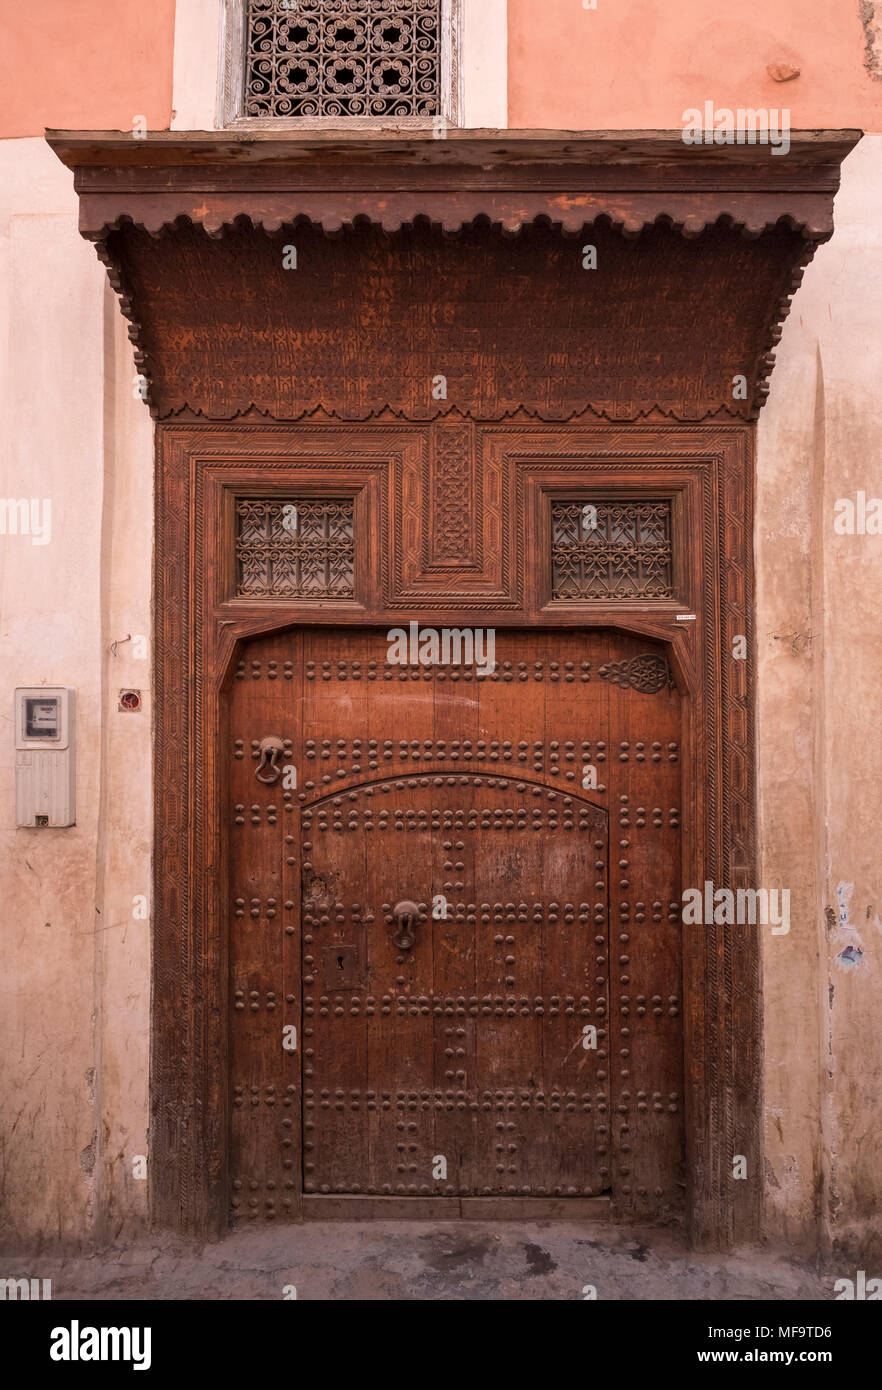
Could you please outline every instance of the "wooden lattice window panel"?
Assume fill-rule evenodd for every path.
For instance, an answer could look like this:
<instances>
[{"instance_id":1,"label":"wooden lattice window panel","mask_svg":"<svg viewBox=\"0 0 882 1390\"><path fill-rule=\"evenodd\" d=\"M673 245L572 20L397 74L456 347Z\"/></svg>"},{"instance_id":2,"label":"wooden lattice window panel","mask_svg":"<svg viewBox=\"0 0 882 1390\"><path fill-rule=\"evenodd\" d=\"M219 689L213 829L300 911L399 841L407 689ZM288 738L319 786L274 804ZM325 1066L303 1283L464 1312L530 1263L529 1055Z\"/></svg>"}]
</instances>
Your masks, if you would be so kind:
<instances>
[{"instance_id":1,"label":"wooden lattice window panel","mask_svg":"<svg viewBox=\"0 0 882 1390\"><path fill-rule=\"evenodd\" d=\"M552 505L552 599L565 600L605 599L610 600L654 599L673 597L672 550L672 518L670 501L622 500L553 500Z\"/></svg>"},{"instance_id":2,"label":"wooden lattice window panel","mask_svg":"<svg viewBox=\"0 0 882 1390\"><path fill-rule=\"evenodd\" d=\"M442 0L248 0L245 46L244 117L331 118L431 118L441 114L441 56Z\"/></svg>"},{"instance_id":3,"label":"wooden lattice window panel","mask_svg":"<svg viewBox=\"0 0 882 1390\"><path fill-rule=\"evenodd\" d=\"M354 597L354 507L351 499L276 498L270 499L238 499L236 503L236 596L241 597L269 597L350 599Z\"/></svg>"}]
</instances>

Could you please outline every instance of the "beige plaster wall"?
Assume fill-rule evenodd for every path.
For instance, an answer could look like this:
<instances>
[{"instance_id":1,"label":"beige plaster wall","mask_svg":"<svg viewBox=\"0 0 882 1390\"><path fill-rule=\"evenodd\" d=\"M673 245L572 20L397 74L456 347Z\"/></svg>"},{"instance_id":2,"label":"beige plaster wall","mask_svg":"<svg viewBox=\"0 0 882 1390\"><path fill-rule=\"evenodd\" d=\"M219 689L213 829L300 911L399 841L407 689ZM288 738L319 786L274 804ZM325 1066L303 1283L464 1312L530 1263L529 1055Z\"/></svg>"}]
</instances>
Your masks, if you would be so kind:
<instances>
[{"instance_id":1,"label":"beige plaster wall","mask_svg":"<svg viewBox=\"0 0 882 1390\"><path fill-rule=\"evenodd\" d=\"M878 1156L882 1135L882 1026L880 1022L882 962L882 790L877 763L882 717L882 535L837 535L832 521L839 498L882 497L882 421L878 404L882 366L882 137L866 137L847 160L836 208L837 231L808 269L779 347L771 394L759 425L757 523L759 699L758 704L761 883L793 889L790 935L765 938L766 1204L769 1233L805 1242L814 1216L820 1217L824 1242L847 1256L882 1250L882 1210Z\"/></svg>"},{"instance_id":2,"label":"beige plaster wall","mask_svg":"<svg viewBox=\"0 0 882 1390\"><path fill-rule=\"evenodd\" d=\"M0 143L0 418L14 425L3 429L0 497L51 500L51 540L36 546L29 535L0 535L0 946L4 967L0 975L0 1229L25 1237L77 1239L145 1209L145 1183L131 1179L131 1154L146 1154L147 1036L149 988L149 921L133 919L133 896L150 892L150 705L138 716L116 712L119 687L149 687L149 654L136 661L127 642L113 659L107 648L113 638L150 633L152 429L145 406L131 394L134 369L123 321L94 251L77 233L77 204L70 177L40 138ZM71 829L16 830L14 811L13 688L19 684L77 686L77 822Z\"/></svg>"}]
</instances>

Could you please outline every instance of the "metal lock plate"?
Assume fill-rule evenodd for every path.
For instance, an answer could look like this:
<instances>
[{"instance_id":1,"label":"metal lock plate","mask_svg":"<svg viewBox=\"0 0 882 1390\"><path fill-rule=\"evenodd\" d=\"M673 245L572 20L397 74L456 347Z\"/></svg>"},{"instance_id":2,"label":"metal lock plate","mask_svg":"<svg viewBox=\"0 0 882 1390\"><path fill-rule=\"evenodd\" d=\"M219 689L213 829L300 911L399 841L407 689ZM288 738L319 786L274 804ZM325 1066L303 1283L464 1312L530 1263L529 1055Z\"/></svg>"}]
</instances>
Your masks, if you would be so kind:
<instances>
[{"instance_id":1,"label":"metal lock plate","mask_svg":"<svg viewBox=\"0 0 882 1390\"><path fill-rule=\"evenodd\" d=\"M328 989L345 989L361 987L361 970L358 947L354 945L339 945L323 947L324 971L324 981Z\"/></svg>"}]
</instances>

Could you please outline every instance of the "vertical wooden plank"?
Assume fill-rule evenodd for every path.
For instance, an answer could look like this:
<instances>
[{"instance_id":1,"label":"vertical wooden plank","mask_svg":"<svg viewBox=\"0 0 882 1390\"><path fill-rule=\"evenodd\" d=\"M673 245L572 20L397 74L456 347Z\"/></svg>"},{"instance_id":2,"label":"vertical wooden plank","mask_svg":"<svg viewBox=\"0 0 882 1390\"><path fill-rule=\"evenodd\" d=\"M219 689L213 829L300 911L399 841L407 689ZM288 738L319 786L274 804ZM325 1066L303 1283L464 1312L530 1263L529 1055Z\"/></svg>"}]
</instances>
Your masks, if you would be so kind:
<instances>
[{"instance_id":1,"label":"vertical wooden plank","mask_svg":"<svg viewBox=\"0 0 882 1390\"><path fill-rule=\"evenodd\" d=\"M282 1048L285 986L282 940L283 903L282 848L284 819L281 781L265 786L255 776L264 765L259 754L261 739L293 736L281 670L281 643L279 639L244 646L233 688L232 746L224 752L231 763L230 944L231 1037L230 1046L232 1126L231 1213L234 1220L274 1219L284 1212L285 1181L280 1140L281 1113L292 1066Z\"/></svg>"},{"instance_id":2,"label":"vertical wooden plank","mask_svg":"<svg viewBox=\"0 0 882 1390\"><path fill-rule=\"evenodd\" d=\"M361 655L359 634L328 628L310 635L304 708L316 770L316 789L325 794L310 804L305 823L310 833L310 858L304 861L304 910L310 917L311 944L304 941L304 970L314 978L308 1009L312 1009L313 1045L304 1052L304 1076L315 1093L315 1151L305 1165L305 1190L326 1193L362 1192L369 1184L367 1034L361 916L364 886L366 801L357 791L345 789L354 741L359 737L360 684L352 679Z\"/></svg>"},{"instance_id":3,"label":"vertical wooden plank","mask_svg":"<svg viewBox=\"0 0 882 1390\"><path fill-rule=\"evenodd\" d=\"M612 956L614 1014L620 1038L614 1105L618 1160L615 1190L619 1208L636 1216L662 1215L682 1208L683 1064L680 935L681 903L680 899L679 698L673 689L643 690L633 664L650 653L661 661L664 655L642 640L620 635L614 638L608 670L612 726L617 734L611 753L611 780L618 814L611 828L612 923L620 941Z\"/></svg>"},{"instance_id":4,"label":"vertical wooden plank","mask_svg":"<svg viewBox=\"0 0 882 1390\"><path fill-rule=\"evenodd\" d=\"M295 1028L293 1037L288 1031L283 1037L284 1090L281 1097L280 1116L283 1180L282 1213L288 1219L296 1219L302 1211L303 1162L309 1137L304 1128L305 1119L303 1061L307 1040L304 1035L303 1018L302 940L303 932L301 893L303 855L301 817L302 788L307 776L302 722L305 634L299 630L281 638L281 684L286 720L285 728L292 736L291 765L295 767L297 788L283 789L282 911L278 919L283 959L284 1000L282 1023L285 1029Z\"/></svg>"},{"instance_id":5,"label":"vertical wooden plank","mask_svg":"<svg viewBox=\"0 0 882 1390\"><path fill-rule=\"evenodd\" d=\"M601 718L602 684L591 677L603 638L567 633L552 635L545 689L546 775L557 799L547 805L556 827L546 840L543 877L545 904L541 974L545 1004L544 1041L545 1080L554 1124L545 1144L548 1190L557 1195L575 1196L601 1192L608 1186L603 1140L609 1091L605 1030L608 989L607 915L607 813L597 802L604 793L582 789L582 743L606 731L605 709ZM585 1025L598 1029L596 1038L584 1038ZM596 1047L582 1046L596 1040Z\"/></svg>"},{"instance_id":6,"label":"vertical wooden plank","mask_svg":"<svg viewBox=\"0 0 882 1390\"><path fill-rule=\"evenodd\" d=\"M541 1086L541 1032L533 1011L536 980L535 924L532 916L541 893L540 855L528 821L529 790L522 780L524 769L518 754L529 755L520 745L527 720L526 695L531 694L527 680L521 680L519 662L526 653L521 633L497 632L497 667L481 691L481 734L486 741L493 786L481 803L493 827L478 834L475 849L476 876L481 907L477 952L480 1019L476 1042L476 1065L480 1082L481 1167L474 1190L485 1195L523 1189L528 1182L542 1180L537 1170L530 1174L532 1154L527 1120ZM526 1010L511 1002L519 999L529 1001Z\"/></svg>"},{"instance_id":7,"label":"vertical wooden plank","mask_svg":"<svg viewBox=\"0 0 882 1390\"><path fill-rule=\"evenodd\" d=\"M433 684L434 754L438 773L433 782L433 818L432 841L434 892L447 901L447 919L434 921L434 1091L436 1156L446 1159L447 1181L432 1182L437 1191L464 1195L473 1192L483 1159L479 1127L475 1039L478 1015L476 942L481 886L477 876L474 819L476 800L475 778L483 765L479 759L481 681L472 667L443 665L435 670Z\"/></svg>"}]
</instances>

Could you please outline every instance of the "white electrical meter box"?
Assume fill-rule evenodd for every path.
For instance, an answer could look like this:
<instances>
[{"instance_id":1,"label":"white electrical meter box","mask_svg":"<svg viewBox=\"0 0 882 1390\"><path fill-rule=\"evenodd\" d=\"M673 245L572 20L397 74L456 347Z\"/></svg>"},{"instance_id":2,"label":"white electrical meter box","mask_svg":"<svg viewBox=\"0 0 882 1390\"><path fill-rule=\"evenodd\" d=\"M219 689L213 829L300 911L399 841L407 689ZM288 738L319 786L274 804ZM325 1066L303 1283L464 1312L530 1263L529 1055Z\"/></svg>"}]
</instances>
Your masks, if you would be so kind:
<instances>
[{"instance_id":1,"label":"white electrical meter box","mask_svg":"<svg viewBox=\"0 0 882 1390\"><path fill-rule=\"evenodd\" d=\"M15 747L16 825L26 827L67 827L75 824L75 687L28 687L15 689Z\"/></svg>"}]
</instances>

